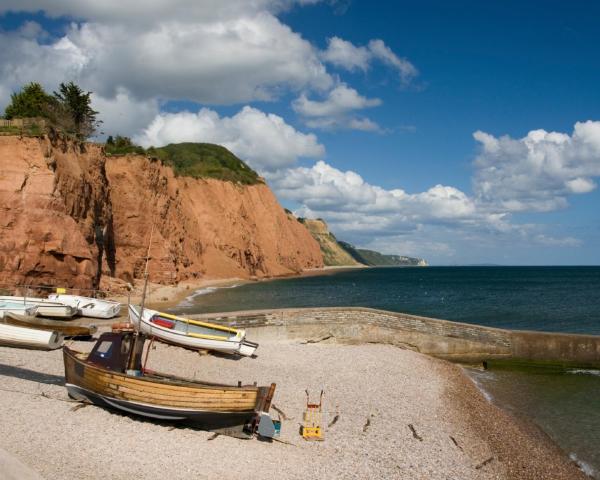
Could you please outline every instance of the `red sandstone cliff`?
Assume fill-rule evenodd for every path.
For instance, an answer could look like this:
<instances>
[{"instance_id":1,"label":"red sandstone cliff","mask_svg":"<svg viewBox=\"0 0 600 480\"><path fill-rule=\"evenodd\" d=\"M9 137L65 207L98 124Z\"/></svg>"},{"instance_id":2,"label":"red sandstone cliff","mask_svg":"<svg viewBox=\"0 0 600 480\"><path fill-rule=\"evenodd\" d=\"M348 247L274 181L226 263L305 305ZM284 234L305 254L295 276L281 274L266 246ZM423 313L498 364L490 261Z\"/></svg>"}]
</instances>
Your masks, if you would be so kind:
<instances>
[{"instance_id":1,"label":"red sandstone cliff","mask_svg":"<svg viewBox=\"0 0 600 480\"><path fill-rule=\"evenodd\" d=\"M247 186L216 180L175 177L171 168L141 156L106 158L101 147L87 144L83 151L78 145L42 139L1 136L0 141L0 285L11 285L19 283L57 285L85 288L97 287L102 277L115 277L130 281L141 276L152 224L156 224L151 247L150 280L168 283L197 278L260 277L291 274L324 265L319 247L304 226L285 213L268 187L263 184Z\"/></svg>"},{"instance_id":2,"label":"red sandstone cliff","mask_svg":"<svg viewBox=\"0 0 600 480\"><path fill-rule=\"evenodd\" d=\"M264 184L246 186L218 180L175 177L171 168L141 156L127 156L107 159L106 169L111 189L115 242L117 252L116 275L126 280L139 275L143 269L152 223L155 227L152 243L150 272L155 281L169 282L202 277L259 277L297 273L307 268L317 268L323 265L319 247L305 227L284 211L269 188Z\"/></svg>"}]
</instances>

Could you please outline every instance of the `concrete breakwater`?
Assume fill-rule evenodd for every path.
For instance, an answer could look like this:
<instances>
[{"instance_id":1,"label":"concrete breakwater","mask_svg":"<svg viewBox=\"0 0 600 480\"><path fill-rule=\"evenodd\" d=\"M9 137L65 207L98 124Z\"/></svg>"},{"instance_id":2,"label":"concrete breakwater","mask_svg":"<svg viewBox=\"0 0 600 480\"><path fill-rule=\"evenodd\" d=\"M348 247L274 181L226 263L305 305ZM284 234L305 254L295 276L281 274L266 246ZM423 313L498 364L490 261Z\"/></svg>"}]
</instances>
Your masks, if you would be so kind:
<instances>
[{"instance_id":1,"label":"concrete breakwater","mask_svg":"<svg viewBox=\"0 0 600 480\"><path fill-rule=\"evenodd\" d=\"M328 308L302 308L230 312L218 314L191 315L192 318L243 328L252 328L252 339L260 342L260 338L301 339L310 342L328 341L342 343L381 343L397 345L440 358L460 363L503 362L586 368L600 368L600 336L501 329L360 307L332 307Z\"/></svg>"}]
</instances>

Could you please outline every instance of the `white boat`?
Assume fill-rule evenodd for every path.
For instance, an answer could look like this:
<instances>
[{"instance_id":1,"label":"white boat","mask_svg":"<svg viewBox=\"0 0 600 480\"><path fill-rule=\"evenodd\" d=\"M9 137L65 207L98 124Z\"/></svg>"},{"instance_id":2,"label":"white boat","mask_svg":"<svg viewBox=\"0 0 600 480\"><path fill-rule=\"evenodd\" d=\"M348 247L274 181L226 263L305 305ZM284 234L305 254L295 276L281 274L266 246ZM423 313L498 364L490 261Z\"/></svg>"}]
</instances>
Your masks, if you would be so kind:
<instances>
[{"instance_id":1,"label":"white boat","mask_svg":"<svg viewBox=\"0 0 600 480\"><path fill-rule=\"evenodd\" d=\"M59 302L77 308L82 316L96 318L104 318L106 319L115 317L120 314L121 304L118 302L106 300L102 300L89 297L63 294L50 294L48 298L50 300Z\"/></svg>"},{"instance_id":2,"label":"white boat","mask_svg":"<svg viewBox=\"0 0 600 480\"><path fill-rule=\"evenodd\" d=\"M0 323L0 345L27 348L31 348L49 350L60 348L63 343L63 336L55 331L48 331L28 328Z\"/></svg>"},{"instance_id":3,"label":"white boat","mask_svg":"<svg viewBox=\"0 0 600 480\"><path fill-rule=\"evenodd\" d=\"M252 356L259 344L245 340L245 331L228 327L176 316L144 308L143 313L143 318L140 319L140 308L129 304L129 318L137 329L149 336L153 336L165 342L193 349L204 349L245 356Z\"/></svg>"},{"instance_id":4,"label":"white boat","mask_svg":"<svg viewBox=\"0 0 600 480\"><path fill-rule=\"evenodd\" d=\"M44 317L63 318L71 318L79 313L78 312L77 308L74 308L61 302L57 302L46 299L33 297L4 296L0 296L0 301L2 301L17 305L21 305L29 307L37 307L36 313L33 314Z\"/></svg>"},{"instance_id":5,"label":"white boat","mask_svg":"<svg viewBox=\"0 0 600 480\"><path fill-rule=\"evenodd\" d=\"M37 307L29 305L20 304L13 302L7 302L0 299L0 318L3 318L5 313L9 313L28 316L35 316L37 312Z\"/></svg>"}]
</instances>

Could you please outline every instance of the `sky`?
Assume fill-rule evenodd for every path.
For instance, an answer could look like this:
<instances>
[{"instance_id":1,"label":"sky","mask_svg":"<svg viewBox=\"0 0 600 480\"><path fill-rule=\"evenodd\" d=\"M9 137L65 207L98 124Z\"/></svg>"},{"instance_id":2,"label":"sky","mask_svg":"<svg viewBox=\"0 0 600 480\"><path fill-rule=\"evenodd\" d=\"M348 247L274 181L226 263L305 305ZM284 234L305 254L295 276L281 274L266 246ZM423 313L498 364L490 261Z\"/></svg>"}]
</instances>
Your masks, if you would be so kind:
<instances>
[{"instance_id":1,"label":"sky","mask_svg":"<svg viewBox=\"0 0 600 480\"><path fill-rule=\"evenodd\" d=\"M600 55L599 2L591 0L501 1L229 0L147 0L143 2L108 0L0 0L0 111L10 102L10 94L33 80L52 92L62 82L74 81L93 94L93 104L103 120L99 141L111 133L129 136L144 147L187 141L218 143L230 149L264 177L283 205L303 217L324 218L337 237L363 248L425 258L430 264L571 265L600 264Z\"/></svg>"}]
</instances>

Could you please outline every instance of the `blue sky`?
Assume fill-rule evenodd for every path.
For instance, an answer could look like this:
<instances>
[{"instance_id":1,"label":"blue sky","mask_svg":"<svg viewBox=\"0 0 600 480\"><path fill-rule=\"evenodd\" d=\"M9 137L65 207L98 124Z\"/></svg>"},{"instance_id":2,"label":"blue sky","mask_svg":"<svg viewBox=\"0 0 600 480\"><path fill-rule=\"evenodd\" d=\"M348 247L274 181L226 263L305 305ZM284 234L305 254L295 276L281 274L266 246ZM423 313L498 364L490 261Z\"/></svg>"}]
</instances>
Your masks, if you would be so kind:
<instances>
[{"instance_id":1,"label":"blue sky","mask_svg":"<svg viewBox=\"0 0 600 480\"><path fill-rule=\"evenodd\" d=\"M111 0L99 4L89 1L61 0L48 5L38 0L4 0L0 5L0 41L9 47L0 53L0 108L7 104L10 93L28 81L38 80L51 90L61 81L75 80L94 93L96 107L103 115L105 133L124 133L145 145L182 141L210 141L227 146L264 175L282 203L300 215L324 217L339 238L381 251L425 257L433 264L600 264L600 195L596 186L600 171L600 31L597 27L600 4L591 1L401 2L290 0L226 1L148 0L142 13L133 5Z\"/></svg>"}]
</instances>

